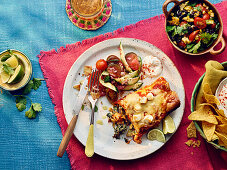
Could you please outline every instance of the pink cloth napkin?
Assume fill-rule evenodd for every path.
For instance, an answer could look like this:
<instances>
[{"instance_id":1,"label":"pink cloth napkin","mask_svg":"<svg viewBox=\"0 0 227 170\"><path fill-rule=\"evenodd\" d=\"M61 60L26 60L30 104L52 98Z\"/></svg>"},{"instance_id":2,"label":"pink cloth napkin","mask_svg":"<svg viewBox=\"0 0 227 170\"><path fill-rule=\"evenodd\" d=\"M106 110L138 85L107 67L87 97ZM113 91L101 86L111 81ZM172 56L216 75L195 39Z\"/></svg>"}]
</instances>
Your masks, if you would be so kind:
<instances>
[{"instance_id":1,"label":"pink cloth napkin","mask_svg":"<svg viewBox=\"0 0 227 170\"><path fill-rule=\"evenodd\" d=\"M165 17L161 15L141 21L135 24L117 30L112 33L109 33L69 45L62 47L56 51L52 50L48 52L41 51L39 56L39 62L47 84L49 94L55 107L54 107L56 116L63 135L64 135L68 125L64 115L62 103L62 97L64 81L71 66L82 53L90 47L104 40L122 37L134 38L146 41L160 48L174 63L178 69L182 77L186 93L185 110L182 121L177 131L167 143L160 149L154 153L142 158L136 160L124 161L111 160L95 154L93 158L87 158L84 153L84 146L73 136L67 148L67 152L71 163L72 169L198 169L225 169L227 164L220 156L220 151L208 144L200 137L199 138L202 142L199 148L188 147L185 143L187 141L186 128L190 122L187 118L190 113L190 102L193 89L198 79L205 71L204 64L209 60L216 60L220 62L223 62L227 60L227 49L222 54L215 56L208 54L200 56L191 56L185 55L175 49L171 44L167 38L164 27ZM227 0L221 3L215 5L221 15L224 25L224 37L226 40L227 32Z\"/></svg>"}]
</instances>

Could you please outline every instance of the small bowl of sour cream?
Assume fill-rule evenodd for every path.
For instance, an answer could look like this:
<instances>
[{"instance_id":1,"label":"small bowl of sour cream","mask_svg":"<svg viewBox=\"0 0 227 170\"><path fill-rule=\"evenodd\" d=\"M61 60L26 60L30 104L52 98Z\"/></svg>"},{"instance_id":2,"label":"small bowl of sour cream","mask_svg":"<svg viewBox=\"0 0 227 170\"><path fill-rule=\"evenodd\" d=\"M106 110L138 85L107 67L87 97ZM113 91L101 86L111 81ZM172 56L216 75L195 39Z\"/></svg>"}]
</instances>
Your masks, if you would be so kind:
<instances>
[{"instance_id":1,"label":"small bowl of sour cream","mask_svg":"<svg viewBox=\"0 0 227 170\"><path fill-rule=\"evenodd\" d=\"M215 95L218 99L220 102L220 106L219 104L218 108L224 110L224 113L227 118L227 77L221 81L216 91Z\"/></svg>"}]
</instances>

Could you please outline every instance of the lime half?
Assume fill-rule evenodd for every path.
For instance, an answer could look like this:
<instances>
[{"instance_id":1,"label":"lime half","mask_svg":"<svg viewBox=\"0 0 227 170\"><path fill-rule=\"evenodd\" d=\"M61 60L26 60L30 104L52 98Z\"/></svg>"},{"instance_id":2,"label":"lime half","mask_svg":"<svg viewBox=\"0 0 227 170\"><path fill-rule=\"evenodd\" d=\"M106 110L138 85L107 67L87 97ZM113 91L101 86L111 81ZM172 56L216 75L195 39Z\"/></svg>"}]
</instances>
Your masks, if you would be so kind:
<instances>
[{"instance_id":1,"label":"lime half","mask_svg":"<svg viewBox=\"0 0 227 170\"><path fill-rule=\"evenodd\" d=\"M165 138L164 134L161 130L157 129L153 129L149 131L147 135L147 138L150 140L157 140L157 141L165 143Z\"/></svg>"},{"instance_id":2,"label":"lime half","mask_svg":"<svg viewBox=\"0 0 227 170\"><path fill-rule=\"evenodd\" d=\"M176 128L173 120L168 114L163 120L163 132L164 134L171 133L175 132Z\"/></svg>"},{"instance_id":3,"label":"lime half","mask_svg":"<svg viewBox=\"0 0 227 170\"><path fill-rule=\"evenodd\" d=\"M24 74L24 70L22 66L20 64L15 70L14 74L12 75L8 81L8 83L17 83L18 82L23 78Z\"/></svg>"},{"instance_id":4,"label":"lime half","mask_svg":"<svg viewBox=\"0 0 227 170\"><path fill-rule=\"evenodd\" d=\"M12 56L5 61L5 63L9 64L14 70L18 65L18 61L17 57L13 55L14 56Z\"/></svg>"},{"instance_id":5,"label":"lime half","mask_svg":"<svg viewBox=\"0 0 227 170\"><path fill-rule=\"evenodd\" d=\"M3 70L0 74L2 83L7 83L8 79L9 81L10 75L8 74L4 71Z\"/></svg>"}]
</instances>

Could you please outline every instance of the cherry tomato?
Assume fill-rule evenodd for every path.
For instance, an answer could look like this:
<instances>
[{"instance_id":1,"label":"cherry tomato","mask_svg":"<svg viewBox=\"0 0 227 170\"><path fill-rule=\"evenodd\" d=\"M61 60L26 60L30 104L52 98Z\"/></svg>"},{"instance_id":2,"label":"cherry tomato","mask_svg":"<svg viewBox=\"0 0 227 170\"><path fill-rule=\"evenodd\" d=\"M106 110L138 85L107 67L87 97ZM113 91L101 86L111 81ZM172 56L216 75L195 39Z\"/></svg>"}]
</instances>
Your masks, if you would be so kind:
<instances>
[{"instance_id":1,"label":"cherry tomato","mask_svg":"<svg viewBox=\"0 0 227 170\"><path fill-rule=\"evenodd\" d=\"M107 67L107 62L103 59L101 59L97 61L96 64L96 68L99 70L104 71Z\"/></svg>"},{"instance_id":2,"label":"cherry tomato","mask_svg":"<svg viewBox=\"0 0 227 170\"><path fill-rule=\"evenodd\" d=\"M119 64L111 63L109 64L108 65L107 70L111 77L116 78L122 77L121 76L121 66Z\"/></svg>"},{"instance_id":3,"label":"cherry tomato","mask_svg":"<svg viewBox=\"0 0 227 170\"><path fill-rule=\"evenodd\" d=\"M211 26L212 30L213 29L217 26L216 25L214 22Z\"/></svg>"},{"instance_id":4,"label":"cherry tomato","mask_svg":"<svg viewBox=\"0 0 227 170\"><path fill-rule=\"evenodd\" d=\"M189 40L192 41L194 40L196 36L199 32L199 30L197 30L193 32L189 35Z\"/></svg>"},{"instance_id":5,"label":"cherry tomato","mask_svg":"<svg viewBox=\"0 0 227 170\"><path fill-rule=\"evenodd\" d=\"M209 20L210 19L210 15L207 13L206 12L203 16L204 21L205 20Z\"/></svg>"},{"instance_id":6,"label":"cherry tomato","mask_svg":"<svg viewBox=\"0 0 227 170\"><path fill-rule=\"evenodd\" d=\"M128 52L125 56L126 61L131 69L135 71L135 70L139 70L140 68L140 63L138 59L138 57L135 53L131 52L129 54Z\"/></svg>"},{"instance_id":7,"label":"cherry tomato","mask_svg":"<svg viewBox=\"0 0 227 170\"><path fill-rule=\"evenodd\" d=\"M206 28L207 24L206 26L206 21L203 19L199 17L196 17L194 20L194 25L198 27L199 29L203 29Z\"/></svg>"},{"instance_id":8,"label":"cherry tomato","mask_svg":"<svg viewBox=\"0 0 227 170\"><path fill-rule=\"evenodd\" d=\"M186 22L188 21L182 21L180 24L180 26L182 26L188 23Z\"/></svg>"},{"instance_id":9,"label":"cherry tomato","mask_svg":"<svg viewBox=\"0 0 227 170\"><path fill-rule=\"evenodd\" d=\"M182 41L181 40L178 44L179 47L184 48L186 47L186 44Z\"/></svg>"},{"instance_id":10,"label":"cherry tomato","mask_svg":"<svg viewBox=\"0 0 227 170\"><path fill-rule=\"evenodd\" d=\"M201 5L203 4L198 4L194 7L200 7L202 11L207 11L207 9L206 8Z\"/></svg>"}]
</instances>

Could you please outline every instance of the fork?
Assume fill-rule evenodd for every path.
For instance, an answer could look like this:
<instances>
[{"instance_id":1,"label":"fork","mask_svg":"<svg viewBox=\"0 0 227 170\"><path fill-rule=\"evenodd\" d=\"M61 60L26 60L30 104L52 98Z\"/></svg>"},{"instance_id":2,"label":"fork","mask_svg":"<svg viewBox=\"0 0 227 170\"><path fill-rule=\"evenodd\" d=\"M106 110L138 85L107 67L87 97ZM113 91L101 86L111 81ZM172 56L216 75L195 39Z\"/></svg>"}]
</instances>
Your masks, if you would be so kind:
<instances>
[{"instance_id":1,"label":"fork","mask_svg":"<svg viewBox=\"0 0 227 170\"><path fill-rule=\"evenodd\" d=\"M88 98L92 106L92 108L90 124L88 136L85 148L85 153L87 157L92 157L94 153L94 119L95 105L99 97L100 97L99 92L99 81L100 71L98 71L95 69L93 69L92 72L89 84L88 91Z\"/></svg>"}]
</instances>

